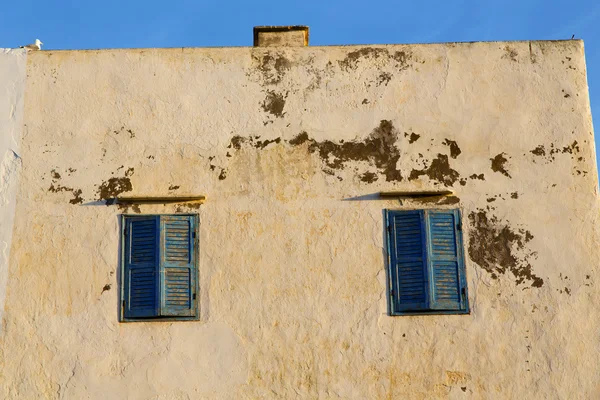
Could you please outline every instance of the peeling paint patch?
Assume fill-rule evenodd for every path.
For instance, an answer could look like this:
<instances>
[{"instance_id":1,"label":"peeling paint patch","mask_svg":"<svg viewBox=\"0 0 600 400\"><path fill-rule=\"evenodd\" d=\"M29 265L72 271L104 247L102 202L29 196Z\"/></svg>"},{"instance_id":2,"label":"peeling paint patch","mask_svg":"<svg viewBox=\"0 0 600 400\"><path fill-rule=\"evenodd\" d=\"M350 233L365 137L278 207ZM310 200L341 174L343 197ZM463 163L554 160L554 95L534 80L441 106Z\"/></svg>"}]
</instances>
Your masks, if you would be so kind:
<instances>
[{"instance_id":1,"label":"peeling paint patch","mask_svg":"<svg viewBox=\"0 0 600 400\"><path fill-rule=\"evenodd\" d=\"M534 149L529 152L538 157L544 157L547 163L555 161L555 154L569 154L573 155L579 153L580 149L577 141L573 141L571 144L560 148L555 147L553 143L551 143L548 150L546 149L544 145L539 145Z\"/></svg>"},{"instance_id":2,"label":"peeling paint patch","mask_svg":"<svg viewBox=\"0 0 600 400\"><path fill-rule=\"evenodd\" d=\"M517 58L518 54L516 50L513 48L507 45L504 49L505 53L502 57L504 59L509 59L512 61L516 62L518 61Z\"/></svg>"},{"instance_id":3,"label":"peeling paint patch","mask_svg":"<svg viewBox=\"0 0 600 400\"><path fill-rule=\"evenodd\" d=\"M535 148L536 149L529 151L533 154L537 156L545 156L546 152L545 153L545 149L543 145L539 145L539 146Z\"/></svg>"},{"instance_id":4,"label":"peeling paint patch","mask_svg":"<svg viewBox=\"0 0 600 400\"><path fill-rule=\"evenodd\" d=\"M382 72L378 77L376 82L376 86L381 86L382 84L386 86L388 85L392 78L392 75L386 72Z\"/></svg>"},{"instance_id":5,"label":"peeling paint patch","mask_svg":"<svg viewBox=\"0 0 600 400\"><path fill-rule=\"evenodd\" d=\"M451 158L455 159L461 154L461 150L455 141L450 140L446 138L443 144L449 147L450 149L450 154Z\"/></svg>"},{"instance_id":6,"label":"peeling paint patch","mask_svg":"<svg viewBox=\"0 0 600 400\"><path fill-rule=\"evenodd\" d=\"M380 173L384 175L387 181L401 181L402 177L400 171L396 169L396 165L400 157L400 152L395 146L398 136L398 132L390 121L386 120L382 120L366 139L362 141L357 140L337 143L327 140L320 142L310 139L306 132L302 132L287 143L296 146L308 143L308 152L319 154L319 156L329 170L340 170L345 168L347 162L352 161L362 161L367 162L376 167Z\"/></svg>"},{"instance_id":7,"label":"peeling paint patch","mask_svg":"<svg viewBox=\"0 0 600 400\"><path fill-rule=\"evenodd\" d=\"M50 173L52 180L50 187L49 186L48 191L55 193L64 192L71 192L74 197L68 202L71 204L81 204L83 201L82 196L81 198L82 190L80 189L74 189L70 187L64 186L59 184L57 180L61 179L61 176L54 168Z\"/></svg>"},{"instance_id":8,"label":"peeling paint patch","mask_svg":"<svg viewBox=\"0 0 600 400\"><path fill-rule=\"evenodd\" d=\"M267 85L275 85L281 82L285 75L291 68L292 64L283 54L271 52L264 54L258 54L254 51L252 54L253 63L256 65L256 69L261 73L263 83Z\"/></svg>"},{"instance_id":9,"label":"peeling paint patch","mask_svg":"<svg viewBox=\"0 0 600 400\"><path fill-rule=\"evenodd\" d=\"M568 153L570 154L579 153L580 149L576 140L571 145L563 147L562 152L563 153Z\"/></svg>"},{"instance_id":10,"label":"peeling paint patch","mask_svg":"<svg viewBox=\"0 0 600 400\"><path fill-rule=\"evenodd\" d=\"M456 196L450 195L448 196L436 196L416 198L410 199L414 203L424 204L447 205L451 205L458 204L461 199Z\"/></svg>"},{"instance_id":11,"label":"peeling paint patch","mask_svg":"<svg viewBox=\"0 0 600 400\"><path fill-rule=\"evenodd\" d=\"M234 136L231 140L227 148L232 148L236 150L240 150L243 144L248 144L252 147L262 150L271 144L278 144L282 142L280 137L270 140L258 140L261 136L251 136L247 138L240 136Z\"/></svg>"},{"instance_id":12,"label":"peeling paint patch","mask_svg":"<svg viewBox=\"0 0 600 400\"><path fill-rule=\"evenodd\" d=\"M378 180L378 178L376 174L371 172L366 172L360 177L361 181L368 183L372 183Z\"/></svg>"},{"instance_id":13,"label":"peeling paint patch","mask_svg":"<svg viewBox=\"0 0 600 400\"><path fill-rule=\"evenodd\" d=\"M81 189L77 189L72 191L74 198L69 201L70 204L80 204L83 202L83 198L81 197L82 191Z\"/></svg>"},{"instance_id":14,"label":"peeling paint patch","mask_svg":"<svg viewBox=\"0 0 600 400\"><path fill-rule=\"evenodd\" d=\"M135 138L136 134L131 130L133 129L125 129L125 127L124 126L120 126L122 127L118 130L113 130L113 133L117 135L118 135L121 133L126 133L128 134L130 138Z\"/></svg>"},{"instance_id":15,"label":"peeling paint patch","mask_svg":"<svg viewBox=\"0 0 600 400\"><path fill-rule=\"evenodd\" d=\"M396 51L392 53L388 49L382 48L365 47L348 53L344 59L338 62L340 67L344 70L348 71L357 70L359 62L362 58L369 59L374 59L385 58L394 63L396 68L401 71L406 69L411 66L409 62L412 57L411 53L404 51Z\"/></svg>"},{"instance_id":16,"label":"peeling paint patch","mask_svg":"<svg viewBox=\"0 0 600 400\"><path fill-rule=\"evenodd\" d=\"M505 156L505 153L501 153L494 157L495 158L490 159L491 163L491 167L492 171L497 172L499 172L508 177L511 178L511 176L508 172L505 167L505 165L508 160Z\"/></svg>"},{"instance_id":17,"label":"peeling paint patch","mask_svg":"<svg viewBox=\"0 0 600 400\"><path fill-rule=\"evenodd\" d=\"M306 142L310 140L307 132L303 131L294 138L289 141L288 143L293 146L296 146L301 145Z\"/></svg>"},{"instance_id":18,"label":"peeling paint patch","mask_svg":"<svg viewBox=\"0 0 600 400\"><path fill-rule=\"evenodd\" d=\"M428 176L432 180L434 180L447 186L453 186L459 178L459 173L450 167L449 163L448 156L443 154L438 154L437 158L433 159L429 167L421 170L412 169L408 180L414 180L424 175Z\"/></svg>"},{"instance_id":19,"label":"peeling paint patch","mask_svg":"<svg viewBox=\"0 0 600 400\"><path fill-rule=\"evenodd\" d=\"M536 254L533 252L527 253L526 245L534 238L530 232L522 229L514 230L505 222L500 221L496 216L489 217L485 210L480 209L469 214L469 218L472 229L469 241L469 255L472 261L491 274L492 278L496 279L510 271L516 278L516 284L528 283L533 287L542 287L544 280L533 273L529 259Z\"/></svg>"},{"instance_id":20,"label":"peeling paint patch","mask_svg":"<svg viewBox=\"0 0 600 400\"><path fill-rule=\"evenodd\" d=\"M420 135L413 132L410 135L409 140L408 140L410 145L411 144L417 141L420 137ZM405 133L405 137L409 136L408 133Z\"/></svg>"},{"instance_id":21,"label":"peeling paint patch","mask_svg":"<svg viewBox=\"0 0 600 400\"><path fill-rule=\"evenodd\" d=\"M107 200L116 198L120 193L128 192L133 190L131 182L129 176L134 174L134 168L130 168L125 171L125 177L113 177L101 183L97 190L98 196L100 200Z\"/></svg>"},{"instance_id":22,"label":"peeling paint patch","mask_svg":"<svg viewBox=\"0 0 600 400\"><path fill-rule=\"evenodd\" d=\"M285 114L283 110L285 106L285 101L287 94L285 95L271 91L267 91L266 94L267 94L265 99L261 105L264 111L269 113L273 115L278 118L282 118Z\"/></svg>"}]
</instances>

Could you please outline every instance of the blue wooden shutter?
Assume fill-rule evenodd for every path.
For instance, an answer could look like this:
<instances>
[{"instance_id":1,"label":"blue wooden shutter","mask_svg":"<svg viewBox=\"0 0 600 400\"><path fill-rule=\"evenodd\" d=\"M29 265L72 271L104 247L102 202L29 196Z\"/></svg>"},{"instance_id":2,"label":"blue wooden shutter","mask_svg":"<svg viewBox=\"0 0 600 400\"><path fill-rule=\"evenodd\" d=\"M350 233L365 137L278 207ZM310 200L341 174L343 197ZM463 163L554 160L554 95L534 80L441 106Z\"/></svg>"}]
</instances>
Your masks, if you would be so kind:
<instances>
[{"instance_id":1,"label":"blue wooden shutter","mask_svg":"<svg viewBox=\"0 0 600 400\"><path fill-rule=\"evenodd\" d=\"M428 242L430 281L430 309L439 310L466 310L466 288L464 272L464 264L462 252L462 239L460 230L460 214L458 210L427 210L426 214Z\"/></svg>"},{"instance_id":2,"label":"blue wooden shutter","mask_svg":"<svg viewBox=\"0 0 600 400\"><path fill-rule=\"evenodd\" d=\"M423 210L413 210L409 211L388 211L388 225L389 239L391 288L393 299L393 312L404 311L413 311L424 310L428 308L428 283L424 215Z\"/></svg>"},{"instance_id":3,"label":"blue wooden shutter","mask_svg":"<svg viewBox=\"0 0 600 400\"><path fill-rule=\"evenodd\" d=\"M125 219L125 238L124 243L125 249L124 272L124 318L144 318L158 316L159 301L158 281L159 245L159 226L157 217L152 216L148 217L129 217Z\"/></svg>"},{"instance_id":4,"label":"blue wooden shutter","mask_svg":"<svg viewBox=\"0 0 600 400\"><path fill-rule=\"evenodd\" d=\"M161 301L161 316L196 316L196 276L195 259L196 255L195 244L196 218L193 216L181 215L179 216L161 216L161 256L160 275L162 292Z\"/></svg>"}]
</instances>

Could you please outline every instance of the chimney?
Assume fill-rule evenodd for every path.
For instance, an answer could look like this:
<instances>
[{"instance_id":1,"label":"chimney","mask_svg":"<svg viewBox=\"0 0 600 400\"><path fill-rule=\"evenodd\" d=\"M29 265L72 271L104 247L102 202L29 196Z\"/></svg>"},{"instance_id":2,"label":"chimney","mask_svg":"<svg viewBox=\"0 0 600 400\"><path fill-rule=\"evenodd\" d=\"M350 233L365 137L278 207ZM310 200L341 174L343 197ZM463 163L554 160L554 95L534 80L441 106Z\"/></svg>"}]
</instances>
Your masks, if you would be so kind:
<instances>
[{"instance_id":1,"label":"chimney","mask_svg":"<svg viewBox=\"0 0 600 400\"><path fill-rule=\"evenodd\" d=\"M253 28L254 36L254 47L297 47L308 46L309 32L308 26L258 26Z\"/></svg>"}]
</instances>

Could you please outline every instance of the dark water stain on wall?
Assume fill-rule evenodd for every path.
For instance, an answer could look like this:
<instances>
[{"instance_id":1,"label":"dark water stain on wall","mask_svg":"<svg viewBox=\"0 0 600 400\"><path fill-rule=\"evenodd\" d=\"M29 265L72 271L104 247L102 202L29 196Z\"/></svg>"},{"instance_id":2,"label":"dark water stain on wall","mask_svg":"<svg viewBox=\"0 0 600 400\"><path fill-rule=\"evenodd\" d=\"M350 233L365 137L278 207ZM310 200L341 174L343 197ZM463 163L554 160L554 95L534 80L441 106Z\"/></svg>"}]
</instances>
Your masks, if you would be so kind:
<instances>
[{"instance_id":1,"label":"dark water stain on wall","mask_svg":"<svg viewBox=\"0 0 600 400\"><path fill-rule=\"evenodd\" d=\"M71 204L80 204L83 202L83 198L81 197L82 191L81 189L76 189L69 187L61 185L57 182L61 179L61 176L54 168L50 173L52 181L50 186L48 189L49 192L57 193L62 192L72 192L73 198L68 202ZM76 170L69 168L68 171L73 172Z\"/></svg>"},{"instance_id":2,"label":"dark water stain on wall","mask_svg":"<svg viewBox=\"0 0 600 400\"><path fill-rule=\"evenodd\" d=\"M226 148L232 148L236 150L240 150L242 146L246 144L257 149L263 149L272 144L278 144L282 141L280 137L270 140L259 140L261 136L254 136L244 137L237 135L231 138L230 144Z\"/></svg>"},{"instance_id":3,"label":"dark water stain on wall","mask_svg":"<svg viewBox=\"0 0 600 400\"><path fill-rule=\"evenodd\" d=\"M450 149L450 154L451 158L455 159L461 154L461 150L456 142L456 141L445 139L446 140L442 143L445 145L449 147Z\"/></svg>"},{"instance_id":4,"label":"dark water stain on wall","mask_svg":"<svg viewBox=\"0 0 600 400\"><path fill-rule=\"evenodd\" d=\"M516 50L513 48L507 45L504 49L505 53L502 57L504 59L509 59L512 61L516 62L518 61L517 58L518 54Z\"/></svg>"},{"instance_id":5,"label":"dark water stain on wall","mask_svg":"<svg viewBox=\"0 0 600 400\"><path fill-rule=\"evenodd\" d=\"M401 172L395 168L400 156L400 152L395 144L399 136L398 132L390 121L382 120L378 126L372 131L368 137L362 140L343 141L335 142L328 140L318 141L310 137L307 132L302 132L287 142L278 137L270 140L260 140L260 136L254 136L244 137L237 135L232 138L228 148L239 150L246 146L260 150L272 145L277 145L286 143L292 147L305 146L309 153L318 155L323 163L323 172L329 175L337 175L336 171L344 170L350 161L366 162L375 167L378 171L361 171L359 177L363 182L372 183L379 179L378 174L384 175L386 181L402 181Z\"/></svg>"},{"instance_id":6,"label":"dark water stain on wall","mask_svg":"<svg viewBox=\"0 0 600 400\"><path fill-rule=\"evenodd\" d=\"M409 140L409 144L411 144L417 141L420 137L420 135L413 132L414 133L411 133L408 142ZM405 137L408 137L408 133L405 133Z\"/></svg>"},{"instance_id":7,"label":"dark water stain on wall","mask_svg":"<svg viewBox=\"0 0 600 400\"><path fill-rule=\"evenodd\" d=\"M366 47L350 52L349 52L343 60L338 61L340 68L347 71L357 70L360 59L377 59L384 58L388 60L388 62L393 63L397 70L405 70L411 66L410 61L412 58L412 53L405 51L396 51L392 52L385 48Z\"/></svg>"},{"instance_id":8,"label":"dark water stain on wall","mask_svg":"<svg viewBox=\"0 0 600 400\"><path fill-rule=\"evenodd\" d=\"M372 183L378 180L378 176L374 173L370 172L366 172L361 175L360 180L367 183Z\"/></svg>"},{"instance_id":9,"label":"dark water stain on wall","mask_svg":"<svg viewBox=\"0 0 600 400\"><path fill-rule=\"evenodd\" d=\"M263 110L273 115L278 118L282 118L285 114L283 110L285 106L285 100L287 96L282 94L271 91L267 91L265 99L261 105Z\"/></svg>"},{"instance_id":10,"label":"dark water stain on wall","mask_svg":"<svg viewBox=\"0 0 600 400\"><path fill-rule=\"evenodd\" d=\"M511 178L511 176L508 172L505 167L505 165L508 160L505 156L505 153L501 153L490 159L491 163L491 167L492 171L497 172L499 172L508 177Z\"/></svg>"},{"instance_id":11,"label":"dark water stain on wall","mask_svg":"<svg viewBox=\"0 0 600 400\"><path fill-rule=\"evenodd\" d=\"M451 195L447 196L435 196L423 197L411 198L411 202L415 204L424 204L447 205L451 205L458 204L461 199L456 196Z\"/></svg>"},{"instance_id":12,"label":"dark water stain on wall","mask_svg":"<svg viewBox=\"0 0 600 400\"><path fill-rule=\"evenodd\" d=\"M555 155L560 153L565 154L569 154L574 155L580 152L579 143L575 141L569 145L565 146L561 148L557 147L552 143L550 144L548 149L542 144L538 146L534 149L529 152L534 155L543 158L548 163L555 161Z\"/></svg>"},{"instance_id":13,"label":"dark water stain on wall","mask_svg":"<svg viewBox=\"0 0 600 400\"><path fill-rule=\"evenodd\" d=\"M376 84L376 86L380 86L383 85L387 86L390 81L391 81L392 77L391 73L383 72L377 77Z\"/></svg>"},{"instance_id":14,"label":"dark water stain on wall","mask_svg":"<svg viewBox=\"0 0 600 400\"><path fill-rule=\"evenodd\" d=\"M366 183L372 183L379 180L382 175L387 182L397 182L403 180L401 172L396 166L400 158L400 152L397 143L400 133L389 120L382 120L365 139L335 142L330 140L318 141L310 137L308 133L304 131L288 141L278 138L266 140L260 140L260 136L252 136L244 137L239 135L233 136L227 149L240 150L244 147L253 148L260 150L272 145L287 144L293 147L304 146L309 153L317 155L323 164L322 171L329 175L335 175L341 180L336 171L344 170L349 167L348 162L366 162L371 167L375 167L376 171L354 167L354 171L360 180ZM439 154L428 165L424 163L422 169L413 169L410 174L409 180L414 180L423 176L448 186L453 186L460 178L459 173L450 166L448 154ZM456 157L460 154L460 150L455 142L447 139L445 143L450 149L450 157ZM421 135L404 133L404 137L409 137L409 144L419 139ZM447 199L439 204L453 204L454 199ZM220 179L226 179L225 169L221 169ZM472 176L472 179L484 179L483 174ZM211 170L215 170L216 166L210 164ZM228 157L233 156L228 152Z\"/></svg>"},{"instance_id":15,"label":"dark water stain on wall","mask_svg":"<svg viewBox=\"0 0 600 400\"><path fill-rule=\"evenodd\" d=\"M386 181L402 181L401 172L395 168L400 156L400 152L395 146L399 133L389 120L382 120L366 139L361 141L357 140L337 143L327 140L319 142L310 138L307 133L303 132L288 142L291 146L297 146L308 143L308 152L317 154L329 170L344 170L348 161L360 161L367 162L377 168L379 173L385 176Z\"/></svg>"},{"instance_id":16,"label":"dark water stain on wall","mask_svg":"<svg viewBox=\"0 0 600 400\"><path fill-rule=\"evenodd\" d=\"M427 176L431 179L447 186L453 186L459 178L460 176L458 172L450 167L448 156L443 154L438 154L437 158L433 159L429 167L420 170L414 169L410 172L409 180L415 180L422 176Z\"/></svg>"},{"instance_id":17,"label":"dark water stain on wall","mask_svg":"<svg viewBox=\"0 0 600 400\"><path fill-rule=\"evenodd\" d=\"M528 283L533 287L543 287L544 280L534 274L529 259L536 254L532 251L527 255L526 246L533 238L529 231L521 229L515 230L506 223L501 221L496 216L489 216L485 210L480 209L469 214L469 219L472 229L469 240L469 256L472 261L491 274L492 278L496 279L510 271L516 278L516 284Z\"/></svg>"},{"instance_id":18,"label":"dark water stain on wall","mask_svg":"<svg viewBox=\"0 0 600 400\"><path fill-rule=\"evenodd\" d=\"M267 85L275 85L281 82L287 71L289 71L292 66L292 62L286 58L284 54L273 51L268 51L265 53L259 53L254 50L251 56L256 69L260 72L263 83Z\"/></svg>"},{"instance_id":19,"label":"dark water stain on wall","mask_svg":"<svg viewBox=\"0 0 600 400\"><path fill-rule=\"evenodd\" d=\"M120 194L126 192L132 191L132 186L131 181L129 177L134 174L134 168L128 168L125 172L123 177L112 177L105 181L100 184L97 190L97 193L100 200L108 200L116 198Z\"/></svg>"}]
</instances>

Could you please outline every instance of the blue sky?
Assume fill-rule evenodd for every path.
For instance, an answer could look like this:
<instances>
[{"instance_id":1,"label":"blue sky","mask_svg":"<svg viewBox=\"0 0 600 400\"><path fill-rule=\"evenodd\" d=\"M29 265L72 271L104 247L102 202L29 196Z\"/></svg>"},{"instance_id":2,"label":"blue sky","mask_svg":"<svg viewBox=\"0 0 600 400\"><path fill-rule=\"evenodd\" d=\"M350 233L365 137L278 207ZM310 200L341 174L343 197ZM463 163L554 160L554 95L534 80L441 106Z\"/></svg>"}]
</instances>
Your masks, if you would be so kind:
<instances>
[{"instance_id":1,"label":"blue sky","mask_svg":"<svg viewBox=\"0 0 600 400\"><path fill-rule=\"evenodd\" d=\"M251 1L183 0L159 1L116 0L91 1L83 0L30 0L4 2L0 27L0 47L15 47L33 42L35 38L40 38L48 49L130 48L147 47L252 46L252 27L256 25L310 25L310 45L414 43L473 41L560 39L570 39L572 35L585 41L588 77L593 114L600 111L600 0L515 0L391 1L383 2L356 0Z\"/></svg>"}]
</instances>

